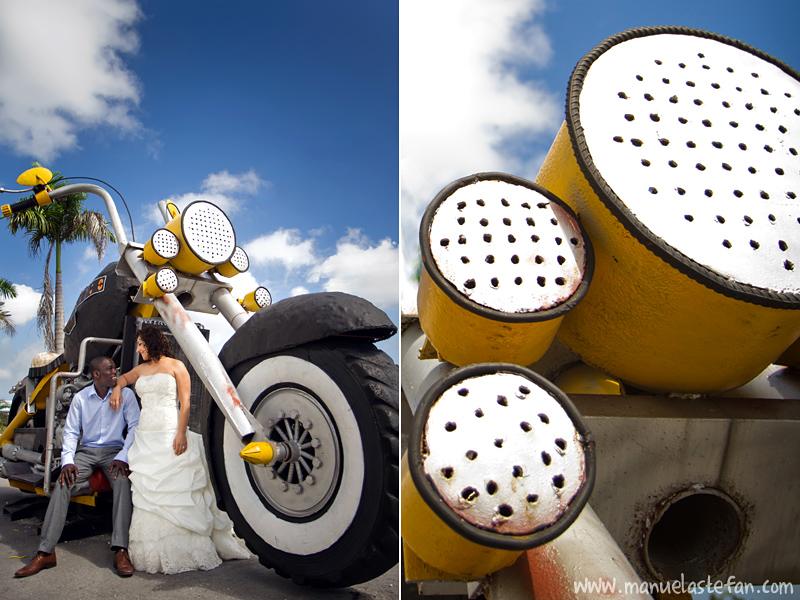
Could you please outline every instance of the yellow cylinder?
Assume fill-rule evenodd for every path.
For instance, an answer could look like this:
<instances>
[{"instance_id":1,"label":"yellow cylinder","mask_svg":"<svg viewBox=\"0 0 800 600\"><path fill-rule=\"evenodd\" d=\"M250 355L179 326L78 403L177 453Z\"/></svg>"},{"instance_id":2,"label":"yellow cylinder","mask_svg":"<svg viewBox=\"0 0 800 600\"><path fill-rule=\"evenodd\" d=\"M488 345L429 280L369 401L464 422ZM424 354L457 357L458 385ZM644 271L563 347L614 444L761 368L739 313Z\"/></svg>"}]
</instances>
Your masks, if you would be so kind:
<instances>
[{"instance_id":1,"label":"yellow cylinder","mask_svg":"<svg viewBox=\"0 0 800 600\"><path fill-rule=\"evenodd\" d=\"M550 345L564 315L580 301L588 288L593 268L592 249L572 211L555 196L539 186L520 178L500 173L481 173L455 181L441 191L429 206L421 222L420 242L423 264L417 301L421 327L441 358L459 366L482 362L506 362L527 366L539 359Z\"/></svg>"},{"instance_id":2,"label":"yellow cylinder","mask_svg":"<svg viewBox=\"0 0 800 600\"><path fill-rule=\"evenodd\" d=\"M454 370L425 393L415 413L407 453L401 465L401 523L403 540L418 558L434 568L468 580L480 577L513 563L521 552L556 538L573 522L589 498L594 480L594 451L590 433L566 394L529 369L508 363L475 364Z\"/></svg>"},{"instance_id":3,"label":"yellow cylinder","mask_svg":"<svg viewBox=\"0 0 800 600\"><path fill-rule=\"evenodd\" d=\"M579 363L570 367L553 379L553 383L560 389L568 394L621 395L625 394L624 387L620 381L595 368L583 363Z\"/></svg>"},{"instance_id":4,"label":"yellow cylinder","mask_svg":"<svg viewBox=\"0 0 800 600\"><path fill-rule=\"evenodd\" d=\"M143 255L144 259L154 265L159 266L163 265L177 256L180 250L180 243L176 235L167 229L161 228L156 231L146 243L144 248Z\"/></svg>"},{"instance_id":5,"label":"yellow cylinder","mask_svg":"<svg viewBox=\"0 0 800 600\"><path fill-rule=\"evenodd\" d=\"M167 293L171 293L178 287L178 278L174 271L169 267L162 267L143 282L142 290L145 297L151 298L162 297Z\"/></svg>"},{"instance_id":6,"label":"yellow cylinder","mask_svg":"<svg viewBox=\"0 0 800 600\"><path fill-rule=\"evenodd\" d=\"M800 281L793 273L800 248L797 220L798 205L789 173L797 173L792 144L777 124L786 110L783 94L766 96L763 89L800 89L800 84L772 58L721 36L679 28L650 28L626 31L600 44L578 64L570 80L567 117L535 181L574 208L593 243L596 265L591 288L579 306L565 317L557 337L587 363L636 386L657 392L718 393L746 383L774 361L800 334ZM752 60L761 78L745 73L730 66ZM775 127L755 127L768 118Z\"/></svg>"},{"instance_id":7,"label":"yellow cylinder","mask_svg":"<svg viewBox=\"0 0 800 600\"><path fill-rule=\"evenodd\" d=\"M223 265L231 259L236 249L236 237L234 229L228 218L222 210L207 201L200 200L191 203L182 212L171 220L165 227L177 237L180 243L180 250L177 256L169 261L175 268L186 273L199 274L219 265Z\"/></svg>"},{"instance_id":8,"label":"yellow cylinder","mask_svg":"<svg viewBox=\"0 0 800 600\"><path fill-rule=\"evenodd\" d=\"M239 300L239 303L249 312L254 312L271 305L272 301L271 295L268 289L260 285L256 290L247 294L244 298Z\"/></svg>"},{"instance_id":9,"label":"yellow cylinder","mask_svg":"<svg viewBox=\"0 0 800 600\"><path fill-rule=\"evenodd\" d=\"M401 519L403 539L419 558L430 565L464 579L479 577L496 571L514 563L522 551L508 551L477 544L468 540L451 529L432 511L419 494L410 475L406 452L401 461Z\"/></svg>"},{"instance_id":10,"label":"yellow cylinder","mask_svg":"<svg viewBox=\"0 0 800 600\"><path fill-rule=\"evenodd\" d=\"M229 278L249 270L249 258L243 248L237 246L231 259L223 265L216 266L216 271L221 275Z\"/></svg>"}]
</instances>

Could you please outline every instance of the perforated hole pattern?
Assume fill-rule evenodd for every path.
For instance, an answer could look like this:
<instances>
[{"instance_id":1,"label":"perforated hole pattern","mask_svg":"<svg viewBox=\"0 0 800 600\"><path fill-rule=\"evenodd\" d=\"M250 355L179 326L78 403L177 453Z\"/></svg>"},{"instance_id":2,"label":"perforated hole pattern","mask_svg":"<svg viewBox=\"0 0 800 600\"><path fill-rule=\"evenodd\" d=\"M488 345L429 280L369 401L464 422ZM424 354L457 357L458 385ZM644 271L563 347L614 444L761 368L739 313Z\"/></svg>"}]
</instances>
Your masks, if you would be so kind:
<instances>
[{"instance_id":1,"label":"perforated hole pattern","mask_svg":"<svg viewBox=\"0 0 800 600\"><path fill-rule=\"evenodd\" d=\"M246 253L242 248L237 246L234 251L234 253L230 260L234 267L240 272L246 272L249 268L249 259Z\"/></svg>"},{"instance_id":2,"label":"perforated hole pattern","mask_svg":"<svg viewBox=\"0 0 800 600\"><path fill-rule=\"evenodd\" d=\"M152 245L154 250L162 257L168 259L174 258L178 255L180 248L180 244L177 236L167 229L159 229L152 235Z\"/></svg>"},{"instance_id":3,"label":"perforated hole pattern","mask_svg":"<svg viewBox=\"0 0 800 600\"><path fill-rule=\"evenodd\" d=\"M585 458L578 434L570 418L558 402L544 390L521 375L503 372L469 378L446 390L429 411L424 437L423 469L443 500L462 517L476 527L500 533L523 535L556 522L582 487L585 473Z\"/></svg>"},{"instance_id":4,"label":"perforated hole pattern","mask_svg":"<svg viewBox=\"0 0 800 600\"><path fill-rule=\"evenodd\" d=\"M463 295L482 306L509 313L535 312L551 308L569 299L576 291L582 280L586 262L584 242L578 224L562 207L532 189L502 181L482 180L460 188L439 204L431 224L429 236L431 251L439 271Z\"/></svg>"},{"instance_id":5,"label":"perforated hole pattern","mask_svg":"<svg viewBox=\"0 0 800 600\"><path fill-rule=\"evenodd\" d=\"M262 308L270 305L272 301L271 294L267 289L263 287L259 287L255 292L255 300L258 306Z\"/></svg>"},{"instance_id":6,"label":"perforated hole pattern","mask_svg":"<svg viewBox=\"0 0 800 600\"><path fill-rule=\"evenodd\" d=\"M235 235L233 226L223 211L212 204L204 201L197 201L188 206L182 217L183 234L188 246L199 259L209 264L221 264L229 260L234 251L235 245Z\"/></svg>"},{"instance_id":7,"label":"perforated hole pattern","mask_svg":"<svg viewBox=\"0 0 800 600\"><path fill-rule=\"evenodd\" d=\"M178 284L178 279L174 271L168 268L161 268L156 275L156 283L161 290L167 293L170 293L176 289Z\"/></svg>"},{"instance_id":8,"label":"perforated hole pattern","mask_svg":"<svg viewBox=\"0 0 800 600\"><path fill-rule=\"evenodd\" d=\"M800 280L793 271L800 257L800 212L797 198L800 188L800 83L773 65L749 53L720 42L687 35L663 34L628 40L610 48L590 65L580 96L580 120L594 164L619 199L646 228L687 257L736 282L780 292L800 292Z\"/></svg>"}]
</instances>

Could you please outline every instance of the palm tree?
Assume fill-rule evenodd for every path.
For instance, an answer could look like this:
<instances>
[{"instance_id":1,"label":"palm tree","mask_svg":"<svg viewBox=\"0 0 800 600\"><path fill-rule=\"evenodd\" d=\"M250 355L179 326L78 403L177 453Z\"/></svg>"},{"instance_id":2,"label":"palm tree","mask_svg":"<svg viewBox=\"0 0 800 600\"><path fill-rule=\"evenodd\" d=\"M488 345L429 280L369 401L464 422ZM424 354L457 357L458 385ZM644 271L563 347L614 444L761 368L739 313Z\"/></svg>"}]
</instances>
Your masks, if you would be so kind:
<instances>
[{"instance_id":1,"label":"palm tree","mask_svg":"<svg viewBox=\"0 0 800 600\"><path fill-rule=\"evenodd\" d=\"M47 248L42 296L37 313L37 324L44 337L47 350L61 354L64 350L64 315L61 258L62 245L77 242L91 242L100 261L104 255L108 241L115 241L103 214L85 209L83 203L87 196L83 192L69 195L55 203L14 214L9 219L9 229L13 235L21 230L25 232L28 243L29 254L36 259ZM52 285L49 271L50 259L55 249L55 291ZM65 185L59 172L55 172L49 186L54 189ZM35 167L40 165L34 161Z\"/></svg>"},{"instance_id":2,"label":"palm tree","mask_svg":"<svg viewBox=\"0 0 800 600\"><path fill-rule=\"evenodd\" d=\"M0 330L10 336L16 335L16 331L11 314L4 310L4 302L0 301ZM0 294L4 299L13 298L17 296L16 290L13 284L9 281L1 277L0 278Z\"/></svg>"}]
</instances>

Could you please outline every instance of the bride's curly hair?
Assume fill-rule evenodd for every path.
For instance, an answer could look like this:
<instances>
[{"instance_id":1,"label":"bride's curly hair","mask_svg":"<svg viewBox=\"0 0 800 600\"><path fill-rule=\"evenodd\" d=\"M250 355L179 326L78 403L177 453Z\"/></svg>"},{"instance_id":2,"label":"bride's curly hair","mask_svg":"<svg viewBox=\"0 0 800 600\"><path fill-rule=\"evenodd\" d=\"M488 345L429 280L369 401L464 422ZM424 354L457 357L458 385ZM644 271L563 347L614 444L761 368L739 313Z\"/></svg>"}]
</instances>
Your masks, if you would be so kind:
<instances>
[{"instance_id":1,"label":"bride's curly hair","mask_svg":"<svg viewBox=\"0 0 800 600\"><path fill-rule=\"evenodd\" d=\"M159 328L151 326L145 326L137 333L137 337L142 341L147 349L148 355L148 362L157 362L163 357L174 358L169 341Z\"/></svg>"}]
</instances>

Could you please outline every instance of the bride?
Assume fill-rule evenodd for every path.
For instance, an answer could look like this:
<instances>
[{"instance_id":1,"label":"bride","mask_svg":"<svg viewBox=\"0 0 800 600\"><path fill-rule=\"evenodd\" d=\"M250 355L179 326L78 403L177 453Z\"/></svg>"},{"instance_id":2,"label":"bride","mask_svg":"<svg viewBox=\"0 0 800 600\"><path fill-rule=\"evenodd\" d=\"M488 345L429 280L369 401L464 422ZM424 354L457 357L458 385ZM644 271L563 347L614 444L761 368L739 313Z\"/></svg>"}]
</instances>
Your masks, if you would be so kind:
<instances>
[{"instance_id":1,"label":"bride","mask_svg":"<svg viewBox=\"0 0 800 600\"><path fill-rule=\"evenodd\" d=\"M166 336L156 327L143 327L137 335L137 349L144 362L118 378L109 403L116 410L121 406L121 388L134 384L141 401L141 415L132 447L128 453L133 509L130 531L129 552L136 571L171 574L193 570L210 570L221 564L221 559L249 558L249 553L243 549L232 535L230 518L216 507L215 497L208 475L201 435L187 430L190 408L190 376L184 364L173 357Z\"/></svg>"}]
</instances>

